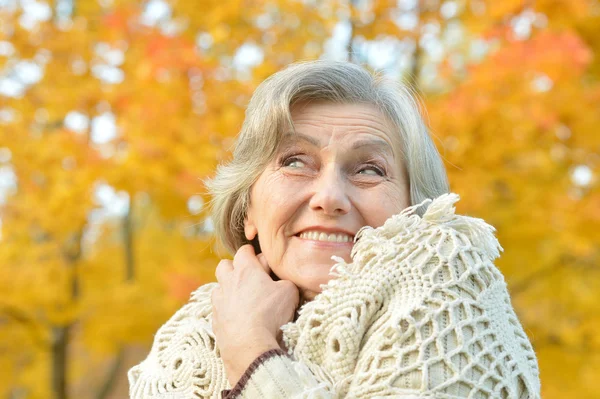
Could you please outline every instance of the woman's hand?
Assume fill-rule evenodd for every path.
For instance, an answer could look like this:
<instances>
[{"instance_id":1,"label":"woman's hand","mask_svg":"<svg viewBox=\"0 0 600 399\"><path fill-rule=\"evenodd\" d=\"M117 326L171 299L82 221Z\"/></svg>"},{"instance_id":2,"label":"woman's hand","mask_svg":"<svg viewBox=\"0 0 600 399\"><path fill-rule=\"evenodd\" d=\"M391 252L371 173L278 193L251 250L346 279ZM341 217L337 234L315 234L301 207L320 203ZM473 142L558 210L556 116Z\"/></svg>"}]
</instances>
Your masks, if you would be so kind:
<instances>
[{"instance_id":1,"label":"woman's hand","mask_svg":"<svg viewBox=\"0 0 600 399\"><path fill-rule=\"evenodd\" d=\"M251 363L259 356L268 350L279 348L278 335L281 326L292 320L299 302L298 288L288 280L274 281L269 275L270 269L263 255L256 256L252 245L244 245L237 252L233 260L222 260L215 271L219 286L212 291L213 319L213 329L230 384L234 386Z\"/></svg>"}]
</instances>

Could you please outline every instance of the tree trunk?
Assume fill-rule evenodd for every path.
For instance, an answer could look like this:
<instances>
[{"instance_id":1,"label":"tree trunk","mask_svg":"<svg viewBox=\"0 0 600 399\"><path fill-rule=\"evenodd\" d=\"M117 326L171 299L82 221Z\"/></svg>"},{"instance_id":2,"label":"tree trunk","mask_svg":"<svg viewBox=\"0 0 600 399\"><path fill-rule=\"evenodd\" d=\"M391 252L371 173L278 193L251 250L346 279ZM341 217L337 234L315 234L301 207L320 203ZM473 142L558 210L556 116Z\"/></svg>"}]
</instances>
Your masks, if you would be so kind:
<instances>
[{"instance_id":1,"label":"tree trunk","mask_svg":"<svg viewBox=\"0 0 600 399\"><path fill-rule=\"evenodd\" d=\"M422 49L419 44L419 38L417 34L415 45L415 50L413 54L413 60L412 65L410 71L410 82L414 89L418 89L419 85L419 82L421 65Z\"/></svg>"},{"instance_id":2,"label":"tree trunk","mask_svg":"<svg viewBox=\"0 0 600 399\"><path fill-rule=\"evenodd\" d=\"M68 399L68 351L71 329L74 323L69 323L65 325L52 327L52 341L51 345L52 361L52 385L55 399ZM72 302L76 301L80 294L79 280L78 276L77 267L78 262L81 256L81 241L83 234L83 225L78 232L74 233L66 243L63 249L63 255L66 266L72 268L72 277L70 289Z\"/></svg>"},{"instance_id":3,"label":"tree trunk","mask_svg":"<svg viewBox=\"0 0 600 399\"><path fill-rule=\"evenodd\" d=\"M68 397L67 392L67 383L68 361L67 354L70 330L70 325L52 328L53 338L51 352L52 350L52 386L55 399L65 399Z\"/></svg>"},{"instance_id":4,"label":"tree trunk","mask_svg":"<svg viewBox=\"0 0 600 399\"><path fill-rule=\"evenodd\" d=\"M104 399L108 397L113 388L114 384L117 380L121 372L121 367L123 363L125 352L122 348L116 356L112 366L108 373L105 381L98 392L96 399Z\"/></svg>"},{"instance_id":5,"label":"tree trunk","mask_svg":"<svg viewBox=\"0 0 600 399\"><path fill-rule=\"evenodd\" d=\"M125 281L132 282L135 276L135 266L134 249L133 245L134 241L133 234L133 195L130 194L129 209L122 221L122 227L124 247L125 257ZM125 355L125 348L122 346L117 354L103 384L101 385L95 399L105 399L111 392L116 381L121 373L121 369Z\"/></svg>"},{"instance_id":6,"label":"tree trunk","mask_svg":"<svg viewBox=\"0 0 600 399\"><path fill-rule=\"evenodd\" d=\"M413 53L412 62L409 79L411 84L415 90L419 89L420 72L421 68L422 49L419 43L421 34L421 8L419 7L419 3L417 3L415 11L417 15L417 25L415 29L415 49Z\"/></svg>"},{"instance_id":7,"label":"tree trunk","mask_svg":"<svg viewBox=\"0 0 600 399\"><path fill-rule=\"evenodd\" d=\"M353 45L355 29L355 23L351 14L348 22L349 22L350 26L350 33L346 49L347 51L348 61L351 62L355 63L357 62L355 54L353 52ZM350 0L349 3L350 13L352 14L352 9L354 6L356 0Z\"/></svg>"},{"instance_id":8,"label":"tree trunk","mask_svg":"<svg viewBox=\"0 0 600 399\"><path fill-rule=\"evenodd\" d=\"M128 211L123 219L123 226L122 224L124 240L125 258L126 267L125 280L128 281L133 281L135 276L133 242L133 224L132 220L133 208L133 195L130 194L129 205Z\"/></svg>"}]
</instances>

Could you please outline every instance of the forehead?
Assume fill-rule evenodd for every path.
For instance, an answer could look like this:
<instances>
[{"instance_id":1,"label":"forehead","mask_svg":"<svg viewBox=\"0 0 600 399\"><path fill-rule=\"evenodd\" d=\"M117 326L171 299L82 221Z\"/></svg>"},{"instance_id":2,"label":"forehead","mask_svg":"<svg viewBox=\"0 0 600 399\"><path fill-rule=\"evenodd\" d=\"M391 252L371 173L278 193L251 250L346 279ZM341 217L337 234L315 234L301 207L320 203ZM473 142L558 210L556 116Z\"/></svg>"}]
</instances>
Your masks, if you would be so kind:
<instances>
[{"instance_id":1,"label":"forehead","mask_svg":"<svg viewBox=\"0 0 600 399\"><path fill-rule=\"evenodd\" d=\"M328 143L341 141L345 143L360 141L364 142L369 140L373 142L389 146L391 152L397 155L400 151L400 137L394 126L375 105L362 103L342 104L327 102L305 102L292 106L291 115L295 131L285 135L284 140L294 140L300 138L307 139L319 147L326 147Z\"/></svg>"}]
</instances>

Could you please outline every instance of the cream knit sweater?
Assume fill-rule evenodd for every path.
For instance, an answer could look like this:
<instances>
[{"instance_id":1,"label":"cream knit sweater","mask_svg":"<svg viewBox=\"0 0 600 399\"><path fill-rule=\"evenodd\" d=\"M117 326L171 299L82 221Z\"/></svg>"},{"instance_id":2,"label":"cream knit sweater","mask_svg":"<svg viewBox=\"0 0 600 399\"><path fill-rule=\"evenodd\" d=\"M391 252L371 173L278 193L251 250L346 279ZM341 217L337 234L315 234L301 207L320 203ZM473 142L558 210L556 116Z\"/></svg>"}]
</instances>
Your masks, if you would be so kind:
<instances>
[{"instance_id":1,"label":"cream knit sweater","mask_svg":"<svg viewBox=\"0 0 600 399\"><path fill-rule=\"evenodd\" d=\"M282 327L284 342L290 356L274 355L253 364L244 379L228 397L245 398L370 398L388 397L409 398L540 398L539 370L534 352L513 310L503 277L492 263L502 249L493 234L494 228L479 219L454 214L457 194L445 194L432 201L422 218L415 214L416 209L430 201L408 208L387 220L381 228L362 228L352 251L353 262L348 264L338 258L332 272L336 275L316 298L302 307L297 320ZM130 397L160 399L221 398L221 391L229 387L212 330L210 292L217 284L206 284L193 293L190 301L159 329L148 358L129 371Z\"/></svg>"}]
</instances>

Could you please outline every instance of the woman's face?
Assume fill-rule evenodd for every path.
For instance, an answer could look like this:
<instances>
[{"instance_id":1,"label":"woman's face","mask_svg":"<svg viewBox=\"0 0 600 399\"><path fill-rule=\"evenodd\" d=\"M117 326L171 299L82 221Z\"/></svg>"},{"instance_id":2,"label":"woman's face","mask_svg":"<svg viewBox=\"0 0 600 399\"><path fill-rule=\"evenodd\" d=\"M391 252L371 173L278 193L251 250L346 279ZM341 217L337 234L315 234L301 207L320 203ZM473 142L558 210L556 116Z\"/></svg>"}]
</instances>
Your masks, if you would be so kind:
<instances>
[{"instance_id":1,"label":"woman's face","mask_svg":"<svg viewBox=\"0 0 600 399\"><path fill-rule=\"evenodd\" d=\"M332 256L338 256L349 262L354 236L360 228L366 225L377 227L382 225L386 219L410 205L409 186L401 157L399 138L392 130L382 113L373 106L362 104L338 104L319 102L294 106L291 111L296 133L286 134L275 157L252 187L245 226L246 239L251 240L258 236L261 250L274 273L280 278L294 282L305 299L311 300L330 279L329 272L334 263Z\"/></svg>"}]
</instances>

